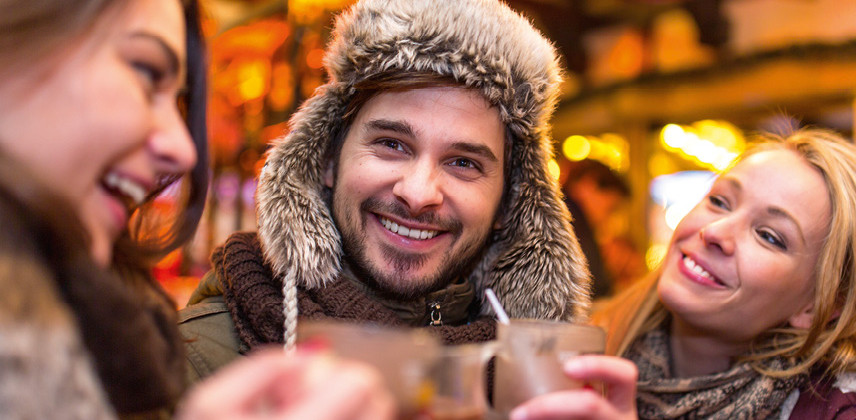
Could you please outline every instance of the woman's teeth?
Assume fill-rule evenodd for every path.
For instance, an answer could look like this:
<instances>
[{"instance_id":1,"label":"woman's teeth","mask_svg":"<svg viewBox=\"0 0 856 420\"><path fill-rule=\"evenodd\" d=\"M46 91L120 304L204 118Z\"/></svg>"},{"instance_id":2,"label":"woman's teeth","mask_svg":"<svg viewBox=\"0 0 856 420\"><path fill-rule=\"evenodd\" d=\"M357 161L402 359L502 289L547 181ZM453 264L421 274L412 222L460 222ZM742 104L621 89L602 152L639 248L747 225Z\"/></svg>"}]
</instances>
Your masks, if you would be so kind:
<instances>
[{"instance_id":1,"label":"woman's teeth","mask_svg":"<svg viewBox=\"0 0 856 420\"><path fill-rule=\"evenodd\" d=\"M404 226L401 226L394 222L381 216L379 219L382 225L388 230L399 235L408 237L413 239L422 240L430 239L438 235L439 231L428 230L410 229Z\"/></svg>"},{"instance_id":2,"label":"woman's teeth","mask_svg":"<svg viewBox=\"0 0 856 420\"><path fill-rule=\"evenodd\" d=\"M720 283L715 277L700 266L693 260L687 256L683 256L683 262L686 268L698 275L705 278L717 283Z\"/></svg>"},{"instance_id":3,"label":"woman's teeth","mask_svg":"<svg viewBox=\"0 0 856 420\"><path fill-rule=\"evenodd\" d=\"M103 183L109 192L121 195L130 199L134 205L139 206L145 201L147 193L146 189L141 185L114 172L108 172L103 180Z\"/></svg>"}]
</instances>

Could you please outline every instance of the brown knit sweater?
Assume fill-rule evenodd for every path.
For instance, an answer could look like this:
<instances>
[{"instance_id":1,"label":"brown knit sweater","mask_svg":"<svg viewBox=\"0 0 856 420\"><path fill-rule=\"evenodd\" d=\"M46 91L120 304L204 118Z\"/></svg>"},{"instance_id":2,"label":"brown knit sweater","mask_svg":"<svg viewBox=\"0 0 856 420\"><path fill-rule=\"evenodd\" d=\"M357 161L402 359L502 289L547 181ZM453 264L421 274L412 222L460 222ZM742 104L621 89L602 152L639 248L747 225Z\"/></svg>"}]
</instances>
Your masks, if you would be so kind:
<instances>
[{"instance_id":1,"label":"brown knit sweater","mask_svg":"<svg viewBox=\"0 0 856 420\"><path fill-rule=\"evenodd\" d=\"M263 344L283 342L283 305L282 284L273 275L271 269L265 264L260 244L255 233L238 233L231 236L224 245L216 250L212 256L212 264L242 344L250 349ZM328 319L352 320L394 326L402 325L402 321L395 312L350 281L340 276L338 280L320 288L308 290L302 286L298 290L298 305L300 318L313 320ZM448 344L457 344L486 341L495 338L495 321L487 317L480 317L470 322L464 322L459 325L446 325L426 328Z\"/></svg>"}]
</instances>

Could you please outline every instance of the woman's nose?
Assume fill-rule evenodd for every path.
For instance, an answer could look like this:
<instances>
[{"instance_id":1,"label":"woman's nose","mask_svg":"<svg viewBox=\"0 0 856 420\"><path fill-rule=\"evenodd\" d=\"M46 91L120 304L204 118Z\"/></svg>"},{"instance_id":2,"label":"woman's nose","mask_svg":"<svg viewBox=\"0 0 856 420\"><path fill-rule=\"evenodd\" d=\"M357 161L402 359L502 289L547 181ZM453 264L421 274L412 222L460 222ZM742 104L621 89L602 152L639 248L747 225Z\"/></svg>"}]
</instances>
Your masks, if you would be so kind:
<instances>
[{"instance_id":1,"label":"woman's nose","mask_svg":"<svg viewBox=\"0 0 856 420\"><path fill-rule=\"evenodd\" d=\"M723 253L730 256L734 251L735 246L734 241L734 232L735 226L728 219L724 218L707 224L698 232L707 247L713 247L718 249Z\"/></svg>"},{"instance_id":2,"label":"woman's nose","mask_svg":"<svg viewBox=\"0 0 856 420\"><path fill-rule=\"evenodd\" d=\"M150 137L148 147L156 161L156 167L159 173L180 174L190 171L197 162L197 152L196 147L185 122L176 106L174 105L164 110L158 118L157 125Z\"/></svg>"}]
</instances>

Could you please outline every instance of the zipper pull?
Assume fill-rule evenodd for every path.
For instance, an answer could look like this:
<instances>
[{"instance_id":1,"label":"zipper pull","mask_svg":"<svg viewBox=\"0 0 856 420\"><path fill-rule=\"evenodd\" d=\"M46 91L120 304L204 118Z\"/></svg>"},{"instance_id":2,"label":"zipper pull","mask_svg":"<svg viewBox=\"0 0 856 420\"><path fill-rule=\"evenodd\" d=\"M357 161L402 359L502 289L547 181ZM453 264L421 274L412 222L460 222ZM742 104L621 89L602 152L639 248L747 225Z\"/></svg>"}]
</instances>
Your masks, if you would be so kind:
<instances>
[{"instance_id":1,"label":"zipper pull","mask_svg":"<svg viewBox=\"0 0 856 420\"><path fill-rule=\"evenodd\" d=\"M442 319L442 315L440 311L441 307L439 303L435 302L430 304L429 307L431 311L430 315L431 319L430 326L442 326L443 324Z\"/></svg>"}]
</instances>

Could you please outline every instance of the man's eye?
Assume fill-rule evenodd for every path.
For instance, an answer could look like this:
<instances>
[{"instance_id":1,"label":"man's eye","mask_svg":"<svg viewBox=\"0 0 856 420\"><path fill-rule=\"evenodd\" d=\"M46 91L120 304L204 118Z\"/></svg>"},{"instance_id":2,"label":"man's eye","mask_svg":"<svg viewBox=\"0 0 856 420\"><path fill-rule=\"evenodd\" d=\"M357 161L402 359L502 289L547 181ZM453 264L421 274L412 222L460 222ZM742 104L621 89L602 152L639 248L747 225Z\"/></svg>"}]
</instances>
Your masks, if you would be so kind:
<instances>
[{"instance_id":1,"label":"man's eye","mask_svg":"<svg viewBox=\"0 0 856 420\"><path fill-rule=\"evenodd\" d=\"M472 160L464 158L455 158L451 163L452 167L453 166L464 168L473 168L477 169L477 166Z\"/></svg>"},{"instance_id":2,"label":"man's eye","mask_svg":"<svg viewBox=\"0 0 856 420\"><path fill-rule=\"evenodd\" d=\"M400 142L397 141L392 139L383 139L382 141L381 139L381 144L386 147L395 150L403 151L403 147Z\"/></svg>"}]
</instances>

